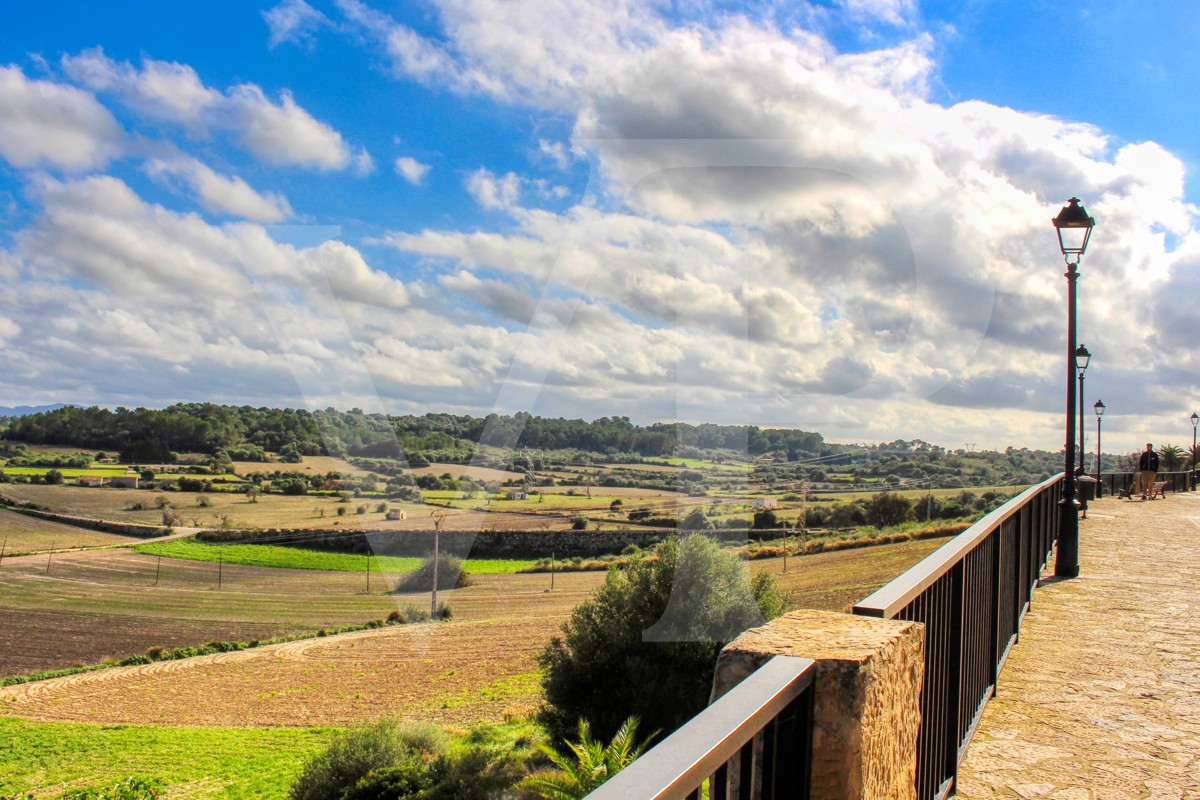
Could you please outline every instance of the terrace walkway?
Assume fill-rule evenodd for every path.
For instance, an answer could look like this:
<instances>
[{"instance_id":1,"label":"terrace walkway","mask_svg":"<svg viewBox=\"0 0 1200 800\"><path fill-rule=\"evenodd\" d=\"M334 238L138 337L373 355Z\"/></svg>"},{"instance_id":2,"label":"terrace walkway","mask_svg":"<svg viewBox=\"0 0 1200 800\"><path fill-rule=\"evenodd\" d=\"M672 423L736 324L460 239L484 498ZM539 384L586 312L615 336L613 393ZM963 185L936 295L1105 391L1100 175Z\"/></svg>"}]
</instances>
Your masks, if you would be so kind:
<instances>
[{"instance_id":1,"label":"terrace walkway","mask_svg":"<svg viewBox=\"0 0 1200 800\"><path fill-rule=\"evenodd\" d=\"M1200 493L1167 494L1166 499L1147 502L1106 498L1092 503L1087 520L1080 521L1080 578L1063 581L1045 577L1021 628L1020 639L1000 675L996 697L988 704L960 769L957 797L969 800L1000 797L1049 798L1056 800L1200 800Z\"/></svg>"}]
</instances>

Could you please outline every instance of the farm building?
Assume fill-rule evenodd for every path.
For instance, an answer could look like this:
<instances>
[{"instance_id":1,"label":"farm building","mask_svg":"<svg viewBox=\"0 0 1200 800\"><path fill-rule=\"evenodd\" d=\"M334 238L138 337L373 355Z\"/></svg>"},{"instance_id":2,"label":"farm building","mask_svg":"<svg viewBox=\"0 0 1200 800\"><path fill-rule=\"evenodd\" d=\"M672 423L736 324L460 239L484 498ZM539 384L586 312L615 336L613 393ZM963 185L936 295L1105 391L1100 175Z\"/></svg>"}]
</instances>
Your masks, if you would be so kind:
<instances>
[{"instance_id":1,"label":"farm building","mask_svg":"<svg viewBox=\"0 0 1200 800\"><path fill-rule=\"evenodd\" d=\"M103 478L99 476L79 476L76 480L76 486L98 488L103 485Z\"/></svg>"},{"instance_id":2,"label":"farm building","mask_svg":"<svg viewBox=\"0 0 1200 800\"><path fill-rule=\"evenodd\" d=\"M109 478L108 483L109 486L119 488L138 488L139 484L139 477L135 475L127 475Z\"/></svg>"},{"instance_id":3,"label":"farm building","mask_svg":"<svg viewBox=\"0 0 1200 800\"><path fill-rule=\"evenodd\" d=\"M406 514L403 510L397 509L390 509L386 515L386 519L390 521L404 520L406 518Z\"/></svg>"},{"instance_id":4,"label":"farm building","mask_svg":"<svg viewBox=\"0 0 1200 800\"><path fill-rule=\"evenodd\" d=\"M506 492L506 498L509 500L524 500L528 499L528 493L522 489L511 489Z\"/></svg>"},{"instance_id":5,"label":"farm building","mask_svg":"<svg viewBox=\"0 0 1200 800\"><path fill-rule=\"evenodd\" d=\"M752 500L752 507L759 509L773 509L778 507L778 499L774 497L765 497L763 498L756 498Z\"/></svg>"}]
</instances>

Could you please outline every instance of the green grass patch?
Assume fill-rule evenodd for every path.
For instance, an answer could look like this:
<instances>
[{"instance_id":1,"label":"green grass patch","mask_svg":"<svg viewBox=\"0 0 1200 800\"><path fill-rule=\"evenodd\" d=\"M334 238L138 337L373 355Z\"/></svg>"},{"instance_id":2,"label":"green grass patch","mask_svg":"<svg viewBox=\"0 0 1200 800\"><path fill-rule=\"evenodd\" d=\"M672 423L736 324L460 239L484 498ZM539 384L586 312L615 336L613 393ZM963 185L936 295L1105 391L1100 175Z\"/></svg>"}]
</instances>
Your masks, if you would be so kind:
<instances>
[{"instance_id":1,"label":"green grass patch","mask_svg":"<svg viewBox=\"0 0 1200 800\"><path fill-rule=\"evenodd\" d=\"M7 792L55 792L44 796L56 796L60 790L103 786L128 776L162 779L170 795L227 800L258 798L284 800L303 762L327 744L337 730L330 728L294 729L240 729L161 727L38 722L0 717L0 790Z\"/></svg>"},{"instance_id":2,"label":"green grass patch","mask_svg":"<svg viewBox=\"0 0 1200 800\"><path fill-rule=\"evenodd\" d=\"M132 549L143 554L214 563L221 561L228 564L277 568L366 573L368 567L366 554L349 553L265 544L213 544L186 539L136 545ZM471 574L511 574L534 562L525 560L480 559L465 561L465 570ZM417 557L372 556L370 558L370 572L375 573L412 573L421 565L422 559Z\"/></svg>"}]
</instances>

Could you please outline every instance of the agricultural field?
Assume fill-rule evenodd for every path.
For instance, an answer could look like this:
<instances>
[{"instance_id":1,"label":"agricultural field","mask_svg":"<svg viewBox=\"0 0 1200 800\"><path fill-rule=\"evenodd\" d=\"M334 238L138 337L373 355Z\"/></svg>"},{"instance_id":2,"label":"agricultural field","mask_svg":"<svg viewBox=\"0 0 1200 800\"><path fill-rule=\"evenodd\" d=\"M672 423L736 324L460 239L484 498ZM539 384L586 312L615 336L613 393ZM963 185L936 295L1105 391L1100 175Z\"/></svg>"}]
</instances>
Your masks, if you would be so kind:
<instances>
[{"instance_id":1,"label":"agricultural field","mask_svg":"<svg viewBox=\"0 0 1200 800\"><path fill-rule=\"evenodd\" d=\"M140 541L138 538L89 530L21 514L0 507L0 549L7 558L22 553L53 549L58 550L116 545Z\"/></svg>"},{"instance_id":2,"label":"agricultural field","mask_svg":"<svg viewBox=\"0 0 1200 800\"><path fill-rule=\"evenodd\" d=\"M353 477L364 477L372 473L340 459L326 456L303 456L300 463L262 462L233 462L234 473L242 477L256 472L271 473L276 471L304 473L322 475L334 472Z\"/></svg>"},{"instance_id":3,"label":"agricultural field","mask_svg":"<svg viewBox=\"0 0 1200 800\"><path fill-rule=\"evenodd\" d=\"M604 580L603 572L544 574L477 575L473 586L438 595L452 604L455 619L446 623L399 626L178 661L119 668L0 689L2 713L34 719L198 725L339 725L393 711L408 717L446 723L495 720L532 707L540 698L534 657L576 604ZM128 550L64 553L45 574L46 559L31 557L7 561L0 573L0 607L7 624L0 629L0 673L15 674L127 656L154 646L196 645L212 639L243 641L379 619L398 608L428 603L428 594L391 595L389 575L375 576L368 594L363 574L224 565L221 576L213 563L162 559ZM944 538L789 558L785 574L782 559L755 560L748 568L776 573L783 588L793 593L798 606L843 610L943 543ZM213 699L236 696L246 701L227 705Z\"/></svg>"},{"instance_id":4,"label":"agricultural field","mask_svg":"<svg viewBox=\"0 0 1200 800\"><path fill-rule=\"evenodd\" d=\"M12 749L0 749L0 791L43 791L38 797L57 797L62 790L110 783L134 775L154 775L169 784L168 798L219 798L223 800L285 800L302 763L329 741L335 732L330 729L196 728L152 726L110 726L36 722L0 716L0 742L10 743ZM81 779L79 767L87 764L87 776Z\"/></svg>"},{"instance_id":5,"label":"agricultural field","mask_svg":"<svg viewBox=\"0 0 1200 800\"><path fill-rule=\"evenodd\" d=\"M132 549L142 554L203 562L290 569L350 572L361 574L397 575L415 571L422 563L422 558L349 553L267 544L213 544L187 539L135 545ZM484 559L472 559L464 562L464 571L471 575L492 574L511 574L534 563L528 560Z\"/></svg>"}]
</instances>

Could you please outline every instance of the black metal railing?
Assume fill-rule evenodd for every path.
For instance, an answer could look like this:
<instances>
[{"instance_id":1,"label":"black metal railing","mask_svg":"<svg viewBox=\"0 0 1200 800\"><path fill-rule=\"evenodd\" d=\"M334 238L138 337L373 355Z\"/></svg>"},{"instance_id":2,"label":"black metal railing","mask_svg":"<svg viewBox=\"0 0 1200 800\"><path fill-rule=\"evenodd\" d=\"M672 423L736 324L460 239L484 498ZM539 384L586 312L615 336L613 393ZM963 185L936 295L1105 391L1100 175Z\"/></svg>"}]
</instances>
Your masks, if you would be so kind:
<instances>
[{"instance_id":1,"label":"black metal railing","mask_svg":"<svg viewBox=\"0 0 1200 800\"><path fill-rule=\"evenodd\" d=\"M1062 474L1029 489L998 508L887 585L855 605L854 614L925 623L925 669L921 702L922 716L917 755L917 800L941 800L954 792L958 766L987 700L994 694L996 678L1017 636L1022 618L1029 607L1041 571L1057 539L1059 522L1058 503L1062 496Z\"/></svg>"},{"instance_id":2,"label":"black metal railing","mask_svg":"<svg viewBox=\"0 0 1200 800\"><path fill-rule=\"evenodd\" d=\"M643 756L588 795L586 800L700 800L701 796L713 800L807 800L811 773L814 662L809 659L776 656Z\"/></svg>"},{"instance_id":3,"label":"black metal railing","mask_svg":"<svg viewBox=\"0 0 1200 800\"><path fill-rule=\"evenodd\" d=\"M1105 495L1116 495L1122 490L1133 485L1137 475L1135 472L1112 472L1100 474L1100 481ZM1183 471L1179 472L1161 472L1156 477L1156 481L1166 481L1166 491L1177 492L1189 491L1195 484L1194 474L1190 471Z\"/></svg>"}]
</instances>

